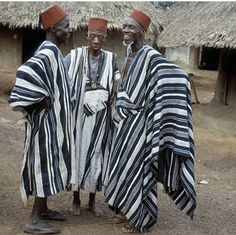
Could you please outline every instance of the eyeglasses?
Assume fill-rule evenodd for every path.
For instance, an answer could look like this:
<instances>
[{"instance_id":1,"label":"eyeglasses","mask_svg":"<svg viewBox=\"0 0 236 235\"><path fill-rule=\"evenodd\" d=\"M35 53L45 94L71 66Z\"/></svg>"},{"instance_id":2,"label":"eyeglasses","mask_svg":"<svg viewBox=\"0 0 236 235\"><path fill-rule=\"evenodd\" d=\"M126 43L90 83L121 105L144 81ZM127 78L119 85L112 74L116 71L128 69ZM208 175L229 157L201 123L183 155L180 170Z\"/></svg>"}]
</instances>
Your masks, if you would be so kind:
<instances>
[{"instance_id":1,"label":"eyeglasses","mask_svg":"<svg viewBox=\"0 0 236 235\"><path fill-rule=\"evenodd\" d=\"M99 41L104 41L105 40L105 36L103 35L90 34L89 36L88 34L88 38L91 40L95 40L96 37Z\"/></svg>"}]
</instances>

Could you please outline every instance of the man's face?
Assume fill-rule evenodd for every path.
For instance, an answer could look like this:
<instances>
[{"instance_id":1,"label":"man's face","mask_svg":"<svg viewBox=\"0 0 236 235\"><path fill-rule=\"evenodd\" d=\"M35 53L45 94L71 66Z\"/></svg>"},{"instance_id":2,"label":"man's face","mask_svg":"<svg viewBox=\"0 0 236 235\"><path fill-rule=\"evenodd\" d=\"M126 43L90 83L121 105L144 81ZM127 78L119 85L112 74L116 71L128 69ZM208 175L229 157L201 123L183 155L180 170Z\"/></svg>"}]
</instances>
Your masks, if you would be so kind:
<instances>
[{"instance_id":1,"label":"man's face","mask_svg":"<svg viewBox=\"0 0 236 235\"><path fill-rule=\"evenodd\" d=\"M106 33L104 31L93 29L94 30L89 30L88 32L87 39L89 42L89 46L94 50L100 50L102 48L104 41L105 43L106 37Z\"/></svg>"},{"instance_id":2,"label":"man's face","mask_svg":"<svg viewBox=\"0 0 236 235\"><path fill-rule=\"evenodd\" d=\"M71 32L69 20L67 17L65 18L57 24L55 26L55 33L56 37L60 44L63 43L69 42L68 41L68 40L70 36Z\"/></svg>"},{"instance_id":3,"label":"man's face","mask_svg":"<svg viewBox=\"0 0 236 235\"><path fill-rule=\"evenodd\" d=\"M133 19L129 17L127 17L124 22L122 30L123 36L123 41L125 45L128 45L133 42L133 43L137 42L137 39L140 38L140 34L142 30L141 26Z\"/></svg>"}]
</instances>

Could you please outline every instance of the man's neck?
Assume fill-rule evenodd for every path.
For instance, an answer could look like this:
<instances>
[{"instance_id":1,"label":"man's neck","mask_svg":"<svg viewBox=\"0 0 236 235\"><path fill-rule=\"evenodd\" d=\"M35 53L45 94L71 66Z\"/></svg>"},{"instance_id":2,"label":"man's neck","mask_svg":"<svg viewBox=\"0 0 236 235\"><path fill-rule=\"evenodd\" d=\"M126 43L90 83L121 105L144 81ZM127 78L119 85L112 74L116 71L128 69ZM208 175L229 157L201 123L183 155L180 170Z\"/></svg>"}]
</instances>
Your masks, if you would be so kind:
<instances>
[{"instance_id":1,"label":"man's neck","mask_svg":"<svg viewBox=\"0 0 236 235\"><path fill-rule=\"evenodd\" d=\"M59 47L61 43L57 42L59 41L57 40L56 39L52 34L48 33L47 32L46 39L46 40L51 42L57 46L58 47Z\"/></svg>"},{"instance_id":2,"label":"man's neck","mask_svg":"<svg viewBox=\"0 0 236 235\"><path fill-rule=\"evenodd\" d=\"M132 53L135 54L142 48L143 48L143 47L145 44L143 40L141 40L137 41L137 42L132 44L131 47Z\"/></svg>"},{"instance_id":3,"label":"man's neck","mask_svg":"<svg viewBox=\"0 0 236 235\"><path fill-rule=\"evenodd\" d=\"M94 50L90 48L89 49L89 55L91 59L95 58L99 56L101 52L101 50Z\"/></svg>"}]
</instances>

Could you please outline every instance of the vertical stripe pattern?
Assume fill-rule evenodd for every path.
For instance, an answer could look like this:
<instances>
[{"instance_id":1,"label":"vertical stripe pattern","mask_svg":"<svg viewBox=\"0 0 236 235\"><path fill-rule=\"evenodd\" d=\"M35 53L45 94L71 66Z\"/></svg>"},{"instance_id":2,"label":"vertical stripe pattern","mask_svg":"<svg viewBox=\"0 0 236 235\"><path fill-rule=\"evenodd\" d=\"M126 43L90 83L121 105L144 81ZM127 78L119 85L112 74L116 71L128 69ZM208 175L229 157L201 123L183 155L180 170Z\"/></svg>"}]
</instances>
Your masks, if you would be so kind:
<instances>
[{"instance_id":1,"label":"vertical stripe pattern","mask_svg":"<svg viewBox=\"0 0 236 235\"><path fill-rule=\"evenodd\" d=\"M110 52L101 50L102 63L99 80L99 84L97 89L91 89L90 84L88 68L88 47L82 47L71 51L69 56L70 60L67 65L69 69L69 74L71 81L71 85L73 109L73 116L76 160L75 167L75 184L72 185L72 190L76 191L80 188L86 189L90 192L94 193L98 190L101 190L101 180L100 182L103 167L106 162L104 159L106 148L106 144L108 140L108 134L107 129L109 125L110 113L110 97L113 92L113 82L120 76L116 66L115 55Z\"/></svg>"},{"instance_id":2,"label":"vertical stripe pattern","mask_svg":"<svg viewBox=\"0 0 236 235\"><path fill-rule=\"evenodd\" d=\"M194 144L192 126L191 96L189 79L186 73L177 66L170 62L160 54L152 48L146 45L138 52L131 65L127 74L127 78L119 89L116 106L116 111L114 118L116 129L109 161L109 178L106 184L105 196L109 205L122 211L128 219L129 223L143 232L147 230L156 223L158 211L157 202L157 182L161 182L164 186L165 190L179 208L192 218L196 205L196 197L194 185Z\"/></svg>"},{"instance_id":3,"label":"vertical stripe pattern","mask_svg":"<svg viewBox=\"0 0 236 235\"><path fill-rule=\"evenodd\" d=\"M23 156L23 161L21 187L21 191L24 202L26 202L29 195L40 197L48 197L64 190L70 182L71 176L71 162L73 155L73 146L71 113L72 109L70 99L70 89L68 76L61 51L52 43L46 40L40 46L33 57L18 68L16 76L16 82L9 100L10 106L14 109L19 107L23 107L37 103L47 96L50 100L49 108L43 110L37 114L35 109L31 114L27 113L25 117L26 121L26 133L25 146Z\"/></svg>"}]
</instances>

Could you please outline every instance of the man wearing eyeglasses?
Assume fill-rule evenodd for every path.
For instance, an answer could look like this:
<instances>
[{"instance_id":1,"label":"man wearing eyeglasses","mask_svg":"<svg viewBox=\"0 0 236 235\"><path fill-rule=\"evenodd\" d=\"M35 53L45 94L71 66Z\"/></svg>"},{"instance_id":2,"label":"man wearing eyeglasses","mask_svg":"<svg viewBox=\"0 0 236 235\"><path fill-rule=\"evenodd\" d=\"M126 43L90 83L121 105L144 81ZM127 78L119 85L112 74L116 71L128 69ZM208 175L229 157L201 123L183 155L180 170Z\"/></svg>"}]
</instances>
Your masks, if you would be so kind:
<instances>
[{"instance_id":1,"label":"man wearing eyeglasses","mask_svg":"<svg viewBox=\"0 0 236 235\"><path fill-rule=\"evenodd\" d=\"M85 189L89 191L89 209L97 216L103 216L103 211L95 204L95 195L97 191L101 191L103 172L105 172L106 159L104 158L109 148L109 141L108 134L110 129L111 111L111 105L114 95L114 83L121 77L117 67L116 56L114 53L106 51L102 49L103 44L106 40L107 26L108 21L101 18L90 18L88 24L88 29L87 38L89 45L85 47L80 47L72 51L65 59L68 68L71 81L71 90L73 114L76 160L74 166L75 173L77 177L77 182L71 186L74 196L70 210L73 215L80 215L80 189Z\"/></svg>"}]
</instances>

